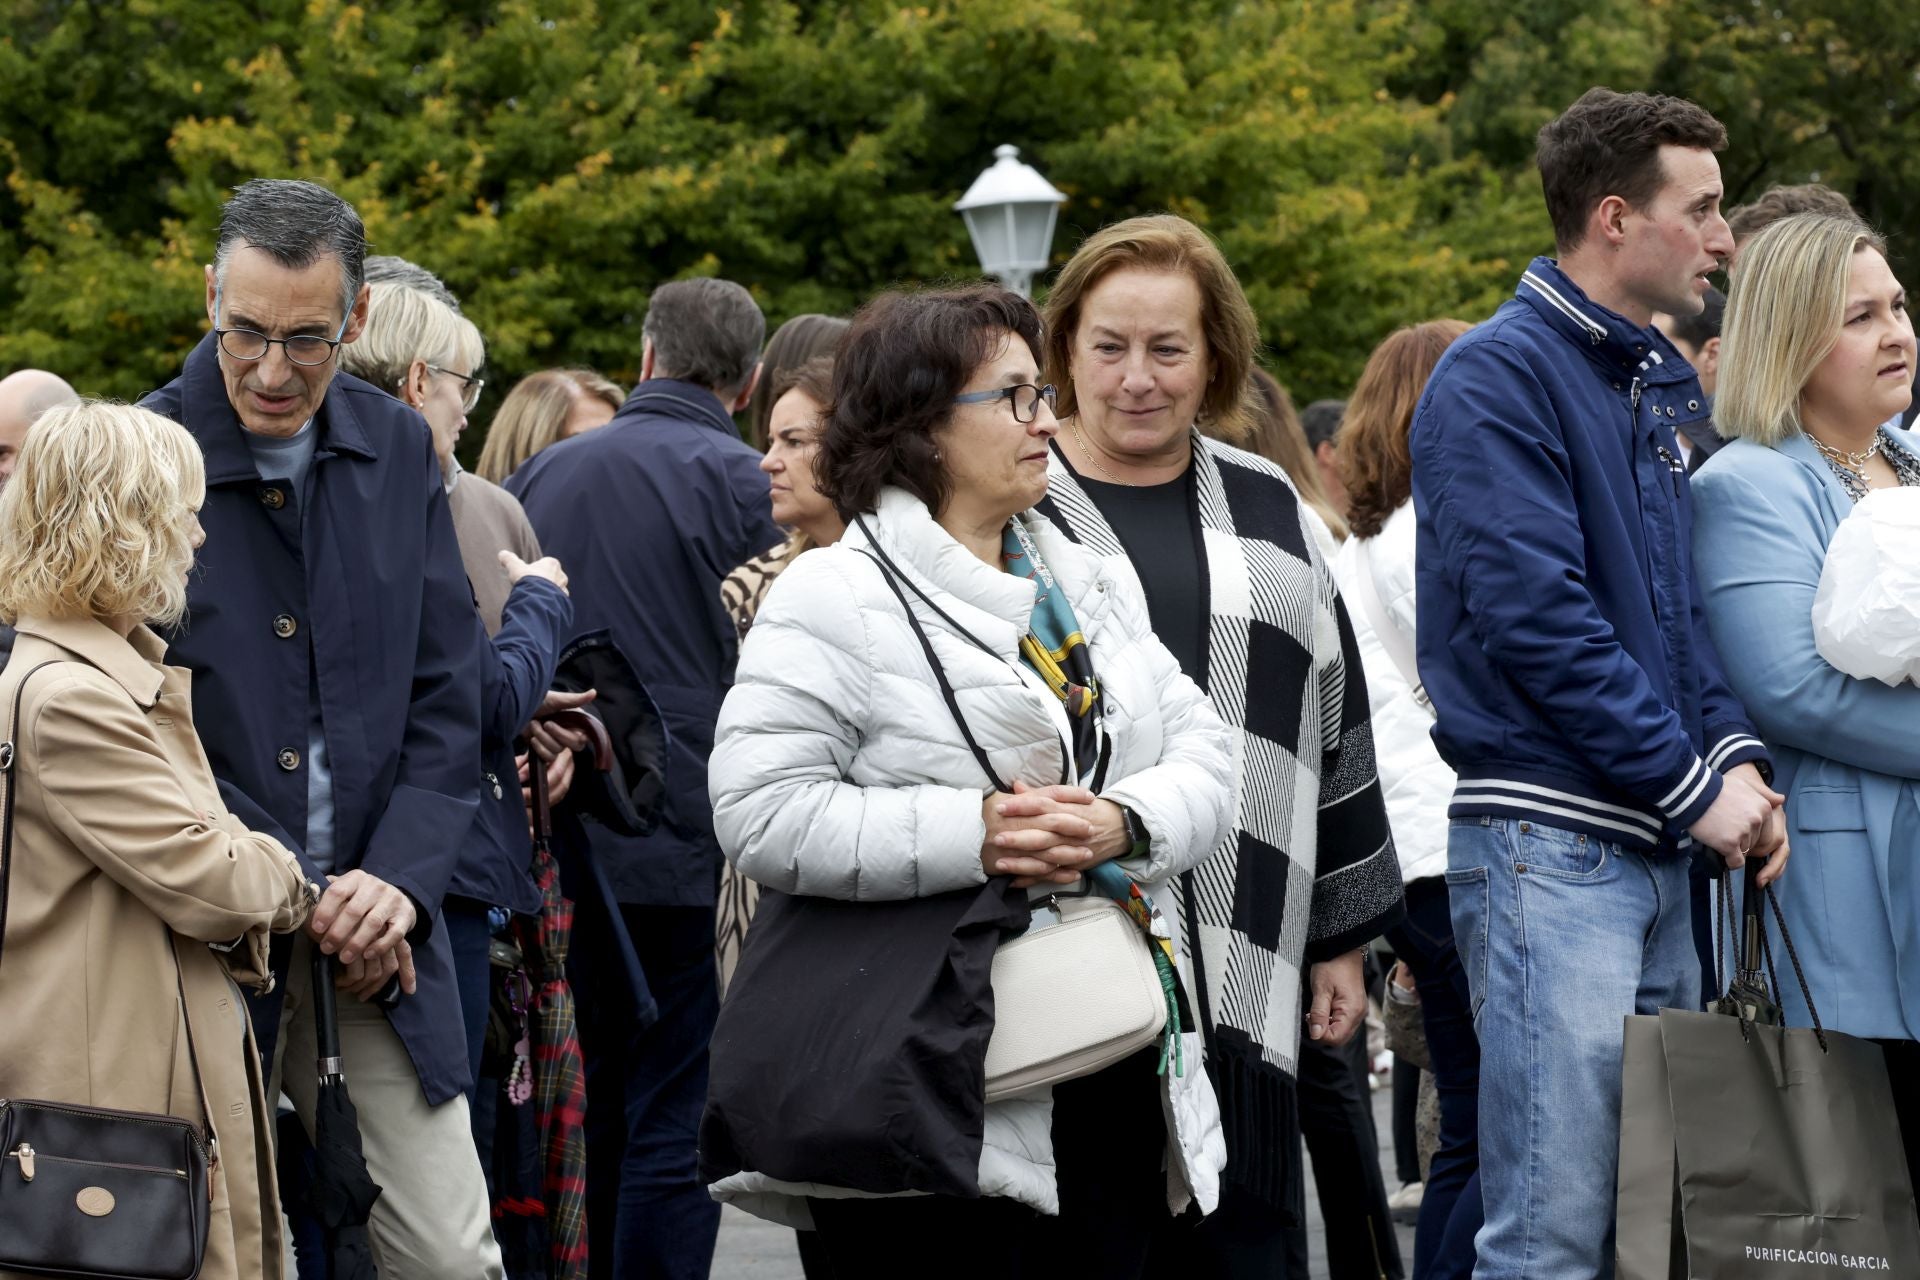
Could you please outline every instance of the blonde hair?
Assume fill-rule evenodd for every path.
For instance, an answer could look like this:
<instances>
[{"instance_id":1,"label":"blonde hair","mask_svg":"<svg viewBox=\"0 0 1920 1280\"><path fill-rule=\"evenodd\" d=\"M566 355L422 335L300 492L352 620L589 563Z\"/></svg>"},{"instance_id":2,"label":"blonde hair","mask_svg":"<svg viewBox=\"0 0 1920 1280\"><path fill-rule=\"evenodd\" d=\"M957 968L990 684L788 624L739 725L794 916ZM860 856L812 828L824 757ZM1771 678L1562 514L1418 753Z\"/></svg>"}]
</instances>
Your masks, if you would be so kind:
<instances>
[{"instance_id":1,"label":"blonde hair","mask_svg":"<svg viewBox=\"0 0 1920 1280\"><path fill-rule=\"evenodd\" d=\"M1859 219L1814 212L1785 218L1762 229L1742 249L1733 275L1724 318L1720 366L1713 418L1721 435L1743 437L1771 448L1801 431L1800 398L1810 376L1836 345L1845 314L1853 256L1869 249L1885 255L1884 241Z\"/></svg>"},{"instance_id":2,"label":"blonde hair","mask_svg":"<svg viewBox=\"0 0 1920 1280\"><path fill-rule=\"evenodd\" d=\"M626 396L617 384L589 369L568 368L539 371L522 379L502 401L491 422L475 471L485 479L500 485L531 457L562 439L574 404L583 395L597 397L618 412Z\"/></svg>"},{"instance_id":3,"label":"blonde hair","mask_svg":"<svg viewBox=\"0 0 1920 1280\"><path fill-rule=\"evenodd\" d=\"M476 371L484 351L477 327L430 294L406 285L390 283L370 284L367 321L357 341L339 347L341 369L398 396L414 360L450 369L467 357L468 373Z\"/></svg>"},{"instance_id":4,"label":"blonde hair","mask_svg":"<svg viewBox=\"0 0 1920 1280\"><path fill-rule=\"evenodd\" d=\"M182 426L147 409L99 400L85 400L51 409L36 421L21 448L13 477L0 494L0 619L12 624L24 616L108 619L130 617L172 626L186 610L186 578L195 563L192 539L197 511L205 496L204 465L198 444Z\"/></svg>"},{"instance_id":5,"label":"blonde hair","mask_svg":"<svg viewBox=\"0 0 1920 1280\"><path fill-rule=\"evenodd\" d=\"M1058 388L1057 414L1062 420L1074 416L1078 408L1071 376L1071 354L1085 295L1115 270L1135 269L1186 274L1201 293L1201 323L1213 377L1204 395L1199 415L1213 427L1207 434L1239 445L1249 434L1243 402L1259 339L1257 318L1224 255L1206 233L1186 219L1173 215L1136 217L1108 226L1090 236L1061 270L1043 308L1045 377Z\"/></svg>"}]
</instances>

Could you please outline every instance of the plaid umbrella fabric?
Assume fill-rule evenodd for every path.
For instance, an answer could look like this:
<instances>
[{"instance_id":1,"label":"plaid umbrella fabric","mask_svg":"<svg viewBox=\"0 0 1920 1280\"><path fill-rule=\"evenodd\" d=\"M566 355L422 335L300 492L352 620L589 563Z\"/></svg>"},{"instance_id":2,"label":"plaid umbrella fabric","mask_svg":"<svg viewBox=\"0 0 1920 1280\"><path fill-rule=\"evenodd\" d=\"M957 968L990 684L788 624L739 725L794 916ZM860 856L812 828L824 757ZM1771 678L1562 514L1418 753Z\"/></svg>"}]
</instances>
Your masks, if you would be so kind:
<instances>
[{"instance_id":1,"label":"plaid umbrella fabric","mask_svg":"<svg viewBox=\"0 0 1920 1280\"><path fill-rule=\"evenodd\" d=\"M559 870L550 850L551 821L545 774L537 759L530 773L534 804L534 875L544 900L539 917L515 921L535 992L528 1011L534 1081L534 1098L543 1157L543 1183L553 1280L574 1280L586 1277L588 1254L586 1218L585 1066L577 1029L575 1001L564 974L573 926L574 904L561 894Z\"/></svg>"}]
</instances>

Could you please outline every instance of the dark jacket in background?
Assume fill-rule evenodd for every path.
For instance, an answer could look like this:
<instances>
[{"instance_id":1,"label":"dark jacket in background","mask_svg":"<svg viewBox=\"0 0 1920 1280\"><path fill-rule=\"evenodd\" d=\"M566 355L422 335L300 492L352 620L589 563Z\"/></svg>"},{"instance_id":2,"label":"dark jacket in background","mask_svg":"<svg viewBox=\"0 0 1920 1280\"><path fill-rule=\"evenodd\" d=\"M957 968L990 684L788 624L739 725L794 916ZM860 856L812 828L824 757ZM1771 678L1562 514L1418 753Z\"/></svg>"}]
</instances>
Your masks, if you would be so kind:
<instances>
[{"instance_id":1,"label":"dark jacket in background","mask_svg":"<svg viewBox=\"0 0 1920 1280\"><path fill-rule=\"evenodd\" d=\"M11 653L14 643L16 633L14 629L6 624L0 623L0 667L4 667Z\"/></svg>"},{"instance_id":2,"label":"dark jacket in background","mask_svg":"<svg viewBox=\"0 0 1920 1280\"><path fill-rule=\"evenodd\" d=\"M433 924L478 811L483 634L461 560L437 462L422 417L386 393L349 375L337 374L319 411L309 513L288 484L263 481L223 385L211 336L190 353L182 375L141 403L187 426L206 456L207 497L199 518L208 535L190 583L188 617L169 637L171 661L193 671L196 724L227 805L243 822L299 852L310 877L320 872L305 856L309 667L316 669L333 782L336 872L361 868L408 893L420 911L413 942L419 989L389 1013L418 1071L427 1102L436 1105L463 1091L470 1069L446 938ZM263 1053L270 1057L279 1013L277 992L255 1006Z\"/></svg>"},{"instance_id":3,"label":"dark jacket in background","mask_svg":"<svg viewBox=\"0 0 1920 1280\"><path fill-rule=\"evenodd\" d=\"M1687 462L1686 471L1689 476L1695 474L1705 462L1722 448L1728 442L1716 431L1709 417L1689 422L1676 423L1674 427L1676 435L1683 436L1691 449L1691 455ZM1705 401L1709 414L1712 406L1712 396L1708 396Z\"/></svg>"},{"instance_id":4,"label":"dark jacket in background","mask_svg":"<svg viewBox=\"0 0 1920 1280\"><path fill-rule=\"evenodd\" d=\"M607 427L559 443L539 453L509 480L507 489L520 499L546 553L558 557L569 574L577 631L608 628L658 706L670 737L666 800L660 827L647 838L620 836L588 820L588 837L621 903L658 906L712 906L721 863L707 791L707 762L721 700L730 684L737 651L736 631L720 605L719 584L738 564L780 542L757 452L744 443L718 398L702 387L672 378L641 383Z\"/></svg>"}]
</instances>

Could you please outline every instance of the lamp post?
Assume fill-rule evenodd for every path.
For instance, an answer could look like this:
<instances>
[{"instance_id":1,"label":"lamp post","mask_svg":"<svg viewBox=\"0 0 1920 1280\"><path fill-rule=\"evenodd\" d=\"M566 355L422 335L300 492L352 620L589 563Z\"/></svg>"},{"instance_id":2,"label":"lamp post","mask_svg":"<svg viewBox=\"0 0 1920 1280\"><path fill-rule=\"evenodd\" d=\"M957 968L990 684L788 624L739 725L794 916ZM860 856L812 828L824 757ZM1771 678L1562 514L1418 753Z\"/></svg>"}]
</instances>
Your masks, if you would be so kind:
<instances>
[{"instance_id":1,"label":"lamp post","mask_svg":"<svg viewBox=\"0 0 1920 1280\"><path fill-rule=\"evenodd\" d=\"M1019 160L1019 148L1004 144L995 149L996 162L980 174L954 208L962 214L984 272L999 279L1006 288L1030 297L1033 274L1048 266L1057 210L1068 198L1049 183L1035 169Z\"/></svg>"}]
</instances>

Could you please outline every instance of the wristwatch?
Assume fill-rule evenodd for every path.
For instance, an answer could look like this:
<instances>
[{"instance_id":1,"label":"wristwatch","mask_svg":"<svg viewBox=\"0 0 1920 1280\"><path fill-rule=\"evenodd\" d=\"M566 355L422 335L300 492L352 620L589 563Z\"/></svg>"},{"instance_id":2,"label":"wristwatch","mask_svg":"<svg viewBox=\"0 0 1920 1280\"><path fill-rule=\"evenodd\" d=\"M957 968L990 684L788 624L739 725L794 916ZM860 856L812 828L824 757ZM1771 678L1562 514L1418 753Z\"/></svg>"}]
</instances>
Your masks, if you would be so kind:
<instances>
[{"instance_id":1,"label":"wristwatch","mask_svg":"<svg viewBox=\"0 0 1920 1280\"><path fill-rule=\"evenodd\" d=\"M1144 857L1150 852L1151 838L1143 822L1135 811L1127 806L1121 805L1125 833L1130 845L1127 857Z\"/></svg>"}]
</instances>

